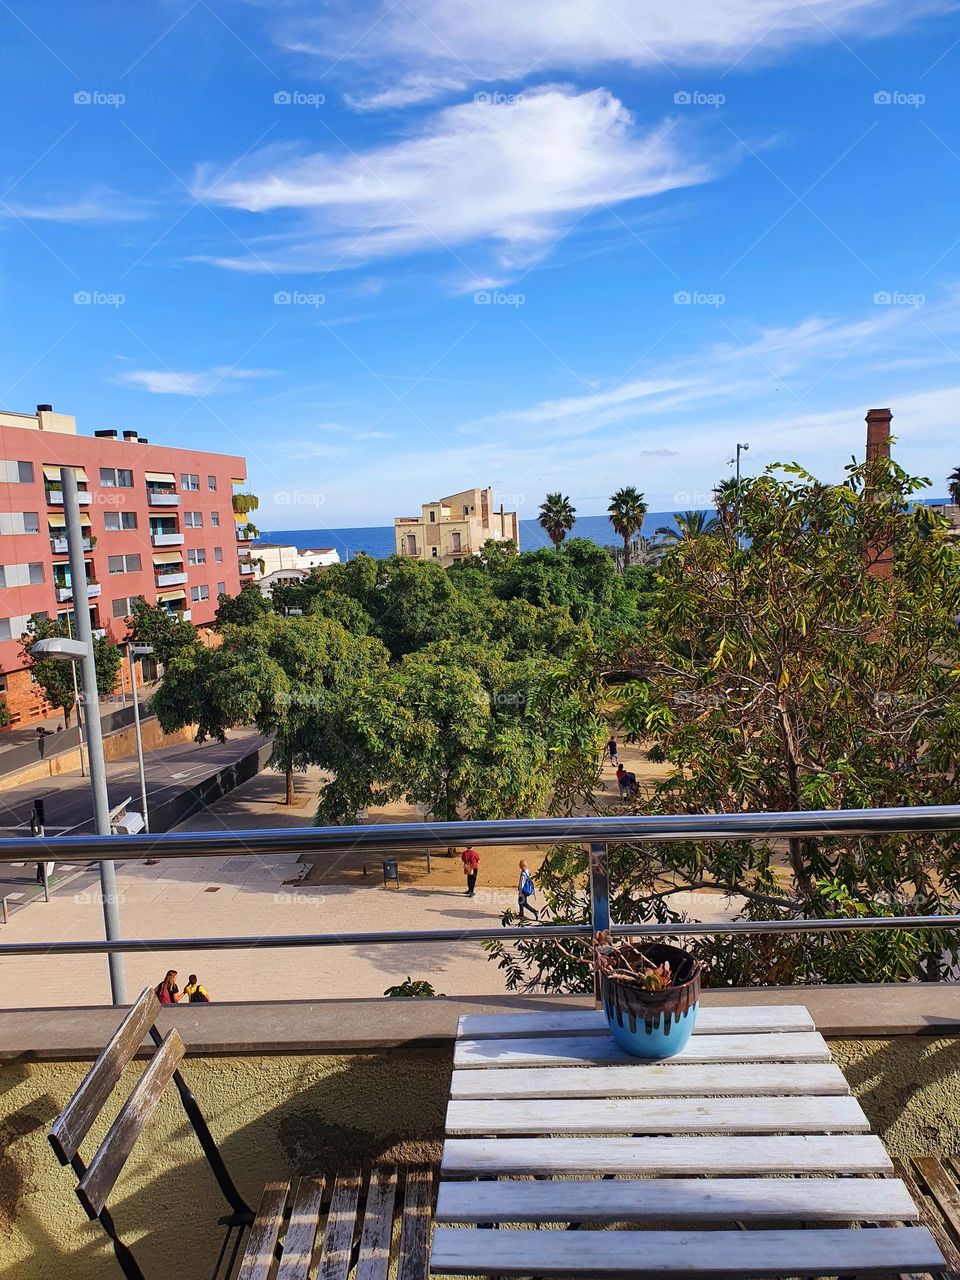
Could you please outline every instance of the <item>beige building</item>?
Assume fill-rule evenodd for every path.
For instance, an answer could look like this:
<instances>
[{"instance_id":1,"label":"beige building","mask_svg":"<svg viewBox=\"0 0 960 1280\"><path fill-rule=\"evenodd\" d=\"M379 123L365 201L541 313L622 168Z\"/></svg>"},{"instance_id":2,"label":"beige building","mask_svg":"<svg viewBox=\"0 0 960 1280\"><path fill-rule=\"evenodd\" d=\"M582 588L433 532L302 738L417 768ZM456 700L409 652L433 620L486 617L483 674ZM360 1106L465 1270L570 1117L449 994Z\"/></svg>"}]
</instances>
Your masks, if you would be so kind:
<instances>
[{"instance_id":1,"label":"beige building","mask_svg":"<svg viewBox=\"0 0 960 1280\"><path fill-rule=\"evenodd\" d=\"M487 540L504 541L512 539L519 546L519 522L516 512L505 512L502 505L495 510L493 490L489 488L468 489L422 506L420 517L395 517L396 553L424 560L436 560L447 567L477 553Z\"/></svg>"}]
</instances>

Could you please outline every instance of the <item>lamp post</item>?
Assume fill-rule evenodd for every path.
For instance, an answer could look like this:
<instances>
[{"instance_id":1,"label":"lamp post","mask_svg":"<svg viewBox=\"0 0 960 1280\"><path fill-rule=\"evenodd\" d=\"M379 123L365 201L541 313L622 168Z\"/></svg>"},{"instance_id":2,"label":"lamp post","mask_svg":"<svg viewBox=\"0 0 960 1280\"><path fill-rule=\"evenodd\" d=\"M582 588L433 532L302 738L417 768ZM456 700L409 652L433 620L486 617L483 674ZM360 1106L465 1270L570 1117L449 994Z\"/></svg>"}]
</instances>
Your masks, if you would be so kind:
<instances>
[{"instance_id":1,"label":"lamp post","mask_svg":"<svg viewBox=\"0 0 960 1280\"><path fill-rule=\"evenodd\" d=\"M77 717L79 755L81 776L86 776L82 706L78 688L75 664L71 663L71 670ZM68 637L72 639L72 628L70 620L70 611L68 607L66 618L67 623Z\"/></svg>"},{"instance_id":2,"label":"lamp post","mask_svg":"<svg viewBox=\"0 0 960 1280\"><path fill-rule=\"evenodd\" d=\"M92 632L76 475L72 467L60 467L77 639L55 638L36 642L32 650L42 656L80 664L84 707L93 710L86 718L88 761L96 834L109 839L111 830ZM103 859L98 862L105 933L107 941L117 941L121 936L115 866L113 860ZM126 1004L123 962L119 954L111 953L108 958L112 999L115 1005Z\"/></svg>"},{"instance_id":3,"label":"lamp post","mask_svg":"<svg viewBox=\"0 0 960 1280\"><path fill-rule=\"evenodd\" d=\"M154 654L153 646L143 645L138 646L128 643L127 647L134 715L135 734L144 826L145 833L150 831L149 823L146 782L144 764L135 659Z\"/></svg>"},{"instance_id":4,"label":"lamp post","mask_svg":"<svg viewBox=\"0 0 960 1280\"><path fill-rule=\"evenodd\" d=\"M749 443L736 443L735 517L735 531L736 547L738 551L741 549L740 514L741 484L741 453L749 450Z\"/></svg>"}]
</instances>

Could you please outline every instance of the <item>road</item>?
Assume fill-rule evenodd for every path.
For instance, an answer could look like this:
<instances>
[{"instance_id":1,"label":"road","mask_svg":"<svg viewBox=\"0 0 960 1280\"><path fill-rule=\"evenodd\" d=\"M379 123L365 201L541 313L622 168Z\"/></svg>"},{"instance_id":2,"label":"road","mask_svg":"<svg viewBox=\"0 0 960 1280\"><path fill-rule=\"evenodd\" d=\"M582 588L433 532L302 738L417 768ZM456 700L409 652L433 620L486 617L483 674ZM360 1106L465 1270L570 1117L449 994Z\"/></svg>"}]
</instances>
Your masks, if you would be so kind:
<instances>
[{"instance_id":1,"label":"road","mask_svg":"<svg viewBox=\"0 0 960 1280\"><path fill-rule=\"evenodd\" d=\"M93 831L92 801L89 780L77 770L20 787L0 791L0 837L28 833L34 798L44 797L47 834L80 834ZM229 733L227 742L188 743L150 752L145 757L148 804L169 798L171 792L181 791L264 743L266 739L254 732ZM134 802L130 807L139 809L140 791L137 763L134 758L107 764L109 802L112 808L130 796Z\"/></svg>"}]
</instances>

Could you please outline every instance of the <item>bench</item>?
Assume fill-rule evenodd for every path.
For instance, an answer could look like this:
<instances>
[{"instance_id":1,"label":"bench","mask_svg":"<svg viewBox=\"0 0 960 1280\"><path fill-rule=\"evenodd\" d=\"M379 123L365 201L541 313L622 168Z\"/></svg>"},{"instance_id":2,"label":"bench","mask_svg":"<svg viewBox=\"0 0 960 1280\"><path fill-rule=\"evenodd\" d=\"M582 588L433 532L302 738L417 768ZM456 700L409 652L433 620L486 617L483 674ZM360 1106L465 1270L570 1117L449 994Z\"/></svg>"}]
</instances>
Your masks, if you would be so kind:
<instances>
[{"instance_id":1,"label":"bench","mask_svg":"<svg viewBox=\"0 0 960 1280\"><path fill-rule=\"evenodd\" d=\"M175 1027L163 1036L155 1025L161 1006L153 989L148 987L134 1004L70 1101L51 1126L48 1139L61 1164L70 1166L77 1178L76 1195L89 1217L98 1220L111 1241L124 1280L147 1280L130 1248L123 1242L106 1203L131 1152L171 1081L230 1211L217 1221L225 1232L212 1280L306 1280L316 1261L322 1280L346 1280L352 1270L356 1280L426 1280L434 1189L434 1173L429 1167L383 1167L272 1181L265 1186L257 1210L251 1209L233 1181L197 1103L180 1070L186 1047ZM147 1036L156 1048L88 1165L79 1150ZM193 1274L185 1263L179 1274Z\"/></svg>"}]
</instances>

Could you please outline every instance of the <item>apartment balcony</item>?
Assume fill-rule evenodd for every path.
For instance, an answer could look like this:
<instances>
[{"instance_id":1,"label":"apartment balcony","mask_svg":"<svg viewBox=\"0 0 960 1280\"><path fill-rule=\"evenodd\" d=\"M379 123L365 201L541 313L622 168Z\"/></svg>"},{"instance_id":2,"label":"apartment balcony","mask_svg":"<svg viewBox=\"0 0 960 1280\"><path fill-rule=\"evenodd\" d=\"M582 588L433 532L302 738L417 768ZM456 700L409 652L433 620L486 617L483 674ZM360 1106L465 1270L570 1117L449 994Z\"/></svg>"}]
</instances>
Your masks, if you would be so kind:
<instances>
[{"instance_id":1,"label":"apartment balcony","mask_svg":"<svg viewBox=\"0 0 960 1280\"><path fill-rule=\"evenodd\" d=\"M49 505L63 505L63 491L58 489L48 489L46 491L46 499ZM77 496L79 504L82 506L91 504L92 496L89 491L79 491Z\"/></svg>"},{"instance_id":2,"label":"apartment balcony","mask_svg":"<svg viewBox=\"0 0 960 1280\"><path fill-rule=\"evenodd\" d=\"M73 590L72 585L56 585L57 602L64 602L73 599ZM91 581L87 583L88 598L93 598L101 596L101 583Z\"/></svg>"},{"instance_id":3,"label":"apartment balcony","mask_svg":"<svg viewBox=\"0 0 960 1280\"><path fill-rule=\"evenodd\" d=\"M666 831L692 838L743 840L760 830L797 830L797 814L178 831L164 862L165 834L110 840L121 884L148 858L179 889L203 885L193 879L193 859L227 859L216 880L243 883L244 860L259 870L277 854L340 855L348 848L417 866L416 895L450 887L422 881L423 850L565 841L594 846L589 916L570 926L545 922L505 928L489 912L427 930L377 933L376 904L397 893L376 883L348 891L367 895L366 933L347 933L336 919L305 922L298 908L311 886L282 896L290 922L272 928L254 908L245 936L186 936L175 898L148 935L130 926L134 900L125 900L127 946L153 949L147 968L127 955L128 999L187 954L216 1003L162 1009L156 1025L252 1209L265 1180L327 1179L314 1255L331 1256L336 1238L345 1278L357 1202L371 1206L366 1171L400 1165L398 1194L380 1197L385 1251L400 1233L413 1168L436 1168L446 1141L436 1220L472 1242L472 1266L436 1266L433 1275L646 1275L647 1246L666 1249L665 1226L681 1234L663 1276L687 1274L687 1251L777 1245L778 1266L765 1257L749 1274L850 1275L853 1267L827 1266L822 1250L841 1232L851 1249L870 1249L901 1223L922 1221L956 1250L959 1230L953 1163L960 1125L954 1103L960 1078L960 983L705 989L687 1061L645 1065L617 1053L591 994L505 995L497 965L485 962L483 938L587 944L608 906L605 841L635 846ZM106 943L71 911L64 941L34 923L29 904L0 930L9 1005L24 991L36 998L50 966L56 977L47 1007L0 1009L0 1044L8 1061L0 1127L8 1131L18 1197L3 1240L9 1274L70 1276L70 1280L121 1280L96 1223L85 1223L75 1201L76 1177L59 1167L44 1137L57 1112L127 1011L82 1003L101 964L97 992L106 990ZM123 1236L146 1275L212 1276L223 1237L216 1220L225 1212L213 1173L206 1166L174 1092L154 1110L155 1091L134 1115L145 1117L134 1162L110 1197ZM477 948L466 986L441 999L360 998L356 971L373 961L379 987L432 971L450 949ZM879 834L960 828L958 807L804 815L813 831ZM500 1201L496 1220L506 1229L539 1203L541 1226L576 1225L574 1232L543 1231L544 1244L582 1250L556 1270L503 1259L513 1235L521 1248L539 1248L539 1231L486 1230L473 1195ZM261 951L271 945L302 952L284 965L284 999L265 998L255 985ZM859 1197L861 1207L891 1192L892 1157L909 1193L884 1216L843 1209ZM850 918L841 934L931 927L928 920ZM84 864L95 854L97 838L56 837L60 863ZM27 838L0 839L0 865L35 860L37 843ZM698 1276L747 1274L725 1251L696 1268ZM213 986L203 955L231 947L231 965L218 966L222 991ZM577 1271L587 1233L620 1260L594 1259ZM430 1241L396 1275L426 1280ZM338 957L322 996L308 988L325 956ZM784 1217L783 1205L820 1194L817 1213ZM614 924L617 934L669 935L672 926ZM804 933L837 932L838 919L802 922ZM272 1274L276 1228L263 1252L260 1275ZM636 1252L625 1260L623 1230L650 1229L636 1238ZM557 1223L551 1193L579 1207ZM329 1211L334 1179L362 1168L366 1175L341 1186ZM904 1274L904 1266L865 1266L857 1274ZM756 921L749 931L772 936L778 922ZM702 934L729 934L729 923L700 925ZM837 1118L821 1138L814 1112ZM749 1011L751 1030L723 1032ZM719 1208L736 1220L719 1238ZM907 1267L906 1274L942 1274L942 1267ZM420 1220L432 1218L433 1197L423 1197Z\"/></svg>"},{"instance_id":4,"label":"apartment balcony","mask_svg":"<svg viewBox=\"0 0 960 1280\"><path fill-rule=\"evenodd\" d=\"M254 566L249 563L240 563L239 570L241 576L251 576L254 572Z\"/></svg>"},{"instance_id":5,"label":"apartment balcony","mask_svg":"<svg viewBox=\"0 0 960 1280\"><path fill-rule=\"evenodd\" d=\"M184 610L180 611L179 615L182 621L188 622L191 621L192 616L192 612L189 608Z\"/></svg>"},{"instance_id":6,"label":"apartment balcony","mask_svg":"<svg viewBox=\"0 0 960 1280\"><path fill-rule=\"evenodd\" d=\"M148 488L147 492L148 496L148 505L156 507L176 507L180 505L181 498L179 494L168 490L150 489Z\"/></svg>"},{"instance_id":7,"label":"apartment balcony","mask_svg":"<svg viewBox=\"0 0 960 1280\"><path fill-rule=\"evenodd\" d=\"M165 547L182 546L184 543L184 535L181 533L151 533L151 544L155 547Z\"/></svg>"},{"instance_id":8,"label":"apartment balcony","mask_svg":"<svg viewBox=\"0 0 960 1280\"><path fill-rule=\"evenodd\" d=\"M56 555L67 555L69 550L67 537L57 537L50 539L51 552ZM93 543L91 537L84 537L82 541L82 550L87 551L92 550Z\"/></svg>"},{"instance_id":9,"label":"apartment balcony","mask_svg":"<svg viewBox=\"0 0 960 1280\"><path fill-rule=\"evenodd\" d=\"M186 572L180 569L161 572L159 571L155 572L155 585L159 588L178 586L186 584L188 580L188 576Z\"/></svg>"},{"instance_id":10,"label":"apartment balcony","mask_svg":"<svg viewBox=\"0 0 960 1280\"><path fill-rule=\"evenodd\" d=\"M252 535L248 527L244 526L238 526L236 529L236 537L239 542L248 542L252 540Z\"/></svg>"}]
</instances>

